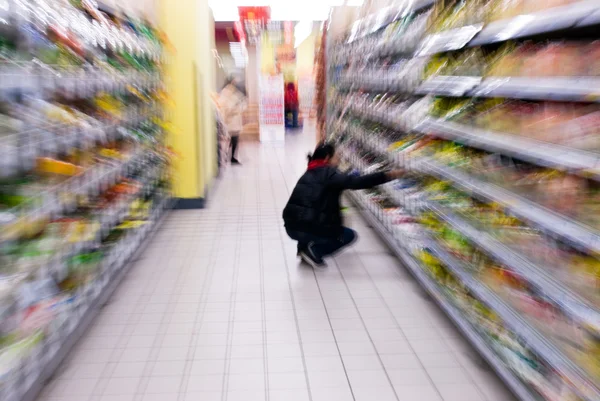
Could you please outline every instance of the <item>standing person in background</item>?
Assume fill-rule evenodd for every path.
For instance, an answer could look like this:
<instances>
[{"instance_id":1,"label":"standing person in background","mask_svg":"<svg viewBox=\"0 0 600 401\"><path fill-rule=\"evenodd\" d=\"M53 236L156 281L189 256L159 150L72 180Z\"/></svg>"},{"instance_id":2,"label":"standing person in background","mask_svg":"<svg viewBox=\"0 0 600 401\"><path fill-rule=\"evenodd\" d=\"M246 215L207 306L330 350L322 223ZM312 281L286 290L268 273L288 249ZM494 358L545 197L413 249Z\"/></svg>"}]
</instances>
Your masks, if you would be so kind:
<instances>
[{"instance_id":1,"label":"standing person in background","mask_svg":"<svg viewBox=\"0 0 600 401\"><path fill-rule=\"evenodd\" d=\"M292 115L292 122L291 126L297 129L298 125L299 103L298 94L294 83L291 82L287 84L284 99L285 111L286 117L290 112Z\"/></svg>"},{"instance_id":2,"label":"standing person in background","mask_svg":"<svg viewBox=\"0 0 600 401\"><path fill-rule=\"evenodd\" d=\"M344 190L354 190L371 188L400 177L405 173L401 170L394 170L387 172L380 172L359 176L354 176L340 172L337 168L339 159L332 144L325 144L321 143L315 150L309 161L307 170L297 183L283 212L284 223L288 236L298 242L298 253L303 261L314 267L326 267L323 257L330 255L353 242L357 235L355 231L344 226L341 213L340 196Z\"/></svg>"},{"instance_id":3,"label":"standing person in background","mask_svg":"<svg viewBox=\"0 0 600 401\"><path fill-rule=\"evenodd\" d=\"M246 107L246 94L245 89L235 77L228 78L224 87L221 91L218 98L219 107L223 115L224 122L231 139L231 163L238 165L240 164L236 157L236 152L239 141L239 137L243 124L243 113Z\"/></svg>"}]
</instances>

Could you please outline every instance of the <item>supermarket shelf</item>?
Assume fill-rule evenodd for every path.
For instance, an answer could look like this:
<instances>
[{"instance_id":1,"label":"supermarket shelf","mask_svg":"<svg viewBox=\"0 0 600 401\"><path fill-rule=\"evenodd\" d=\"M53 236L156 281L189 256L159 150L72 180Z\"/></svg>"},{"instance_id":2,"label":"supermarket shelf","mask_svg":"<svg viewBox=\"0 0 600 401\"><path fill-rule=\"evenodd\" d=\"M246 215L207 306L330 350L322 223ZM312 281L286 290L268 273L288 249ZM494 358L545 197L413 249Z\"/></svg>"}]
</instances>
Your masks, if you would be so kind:
<instances>
[{"instance_id":1,"label":"supermarket shelf","mask_svg":"<svg viewBox=\"0 0 600 401\"><path fill-rule=\"evenodd\" d=\"M568 170L585 177L600 180L600 155L582 150L568 148L562 146L514 135L474 128L464 125L446 121L427 118L415 127L416 130L426 134L433 134L442 138L462 143L468 146L515 157L542 166L564 170Z\"/></svg>"},{"instance_id":2,"label":"supermarket shelf","mask_svg":"<svg viewBox=\"0 0 600 401\"><path fill-rule=\"evenodd\" d=\"M70 179L66 182L55 187L42 194L43 201L39 207L29 208L25 205L26 211L20 213L18 210L13 213L19 217L13 221L0 225L2 236L0 236L0 243L11 238L20 230L21 222L26 221L35 221L50 217L68 209L75 200L77 195L90 194L96 194L100 192L105 188L115 183L119 176L125 174L131 167L145 158L146 156L143 151L139 151L131 156L128 160L113 166L108 166L102 165L94 168Z\"/></svg>"},{"instance_id":3,"label":"supermarket shelf","mask_svg":"<svg viewBox=\"0 0 600 401\"><path fill-rule=\"evenodd\" d=\"M413 12L417 12L432 6L435 4L436 0L418 0L420 1L409 2L410 6L410 11Z\"/></svg>"},{"instance_id":4,"label":"supermarket shelf","mask_svg":"<svg viewBox=\"0 0 600 401\"><path fill-rule=\"evenodd\" d=\"M433 94L445 96L461 97L466 95L483 82L481 77L457 76L436 76L426 80L416 89L416 93L422 95Z\"/></svg>"},{"instance_id":5,"label":"supermarket shelf","mask_svg":"<svg viewBox=\"0 0 600 401\"><path fill-rule=\"evenodd\" d=\"M348 193L355 204L361 206L361 213L389 246L403 264L430 295L480 354L496 372L498 375L517 397L522 401L537 401L536 397L532 395L527 386L518 379L514 375L487 344L472 326L452 304L444 297L439 288L426 274L414 259L394 240L392 235L370 211L364 207L364 203L358 194L348 190Z\"/></svg>"},{"instance_id":6,"label":"supermarket shelf","mask_svg":"<svg viewBox=\"0 0 600 401\"><path fill-rule=\"evenodd\" d=\"M595 400L600 395L600 391L581 369L564 356L536 330L529 325L523 318L494 294L465 271L459 262L446 253L434 246L436 255L452 268L462 281L482 300L487 301L491 308L496 310L505 322L510 325L513 330L528 341L529 346L537 353L544 358L555 368L567 376L589 400ZM444 212L445 217L456 227L460 227L460 231L472 238L485 249L497 257L504 263L527 275L533 283L537 285L562 306L566 311L594 327L600 327L597 311L591 308L577 296L557 283L538 267L523 259L496 241L449 214ZM384 236L387 242L396 254L403 252L385 227L369 209L368 205L358 195L351 193L352 198L366 209L365 214L374 228ZM441 209L429 204L436 212L441 213ZM344 151L344 157L348 160L352 159ZM419 164L413 163L413 167L420 169Z\"/></svg>"},{"instance_id":7,"label":"supermarket shelf","mask_svg":"<svg viewBox=\"0 0 600 401\"><path fill-rule=\"evenodd\" d=\"M386 72L378 75L367 74L353 75L343 77L339 80L338 85L340 89L350 91L366 90L369 91L390 91L410 93L416 88L409 87L403 82L402 77L397 74Z\"/></svg>"},{"instance_id":8,"label":"supermarket shelf","mask_svg":"<svg viewBox=\"0 0 600 401\"><path fill-rule=\"evenodd\" d=\"M16 175L21 171L31 169L35 164L36 158L44 156L53 156L62 152L66 152L74 147L78 147L85 150L89 149L99 143L105 144L112 139L128 135L126 127L136 127L142 122L147 120L153 115L157 115L158 111L148 112L142 112L132 108L126 112L120 121L100 120L91 119L86 121L90 126L85 128L61 124L42 124L25 131L15 133L0 138L0 176L6 177Z\"/></svg>"},{"instance_id":9,"label":"supermarket shelf","mask_svg":"<svg viewBox=\"0 0 600 401\"><path fill-rule=\"evenodd\" d=\"M36 362L45 360L44 365L34 377L28 377L25 389L22 394L16 394L14 401L35 401L45 385L52 377L58 367L78 341L82 337L120 283L136 258L146 247L167 214L164 210L168 210L171 200L166 197L157 209L157 214L153 216L152 223L143 227L132 236L125 237L131 242L128 247L115 247L109 258L110 263L106 263L106 269L101 278L95 284L97 288L86 288L85 294L88 301L78 315L78 319L71 321L69 326L70 330L60 341L59 347L53 346L49 349L41 350ZM10 397L6 401L13 401Z\"/></svg>"},{"instance_id":10,"label":"supermarket shelf","mask_svg":"<svg viewBox=\"0 0 600 401\"><path fill-rule=\"evenodd\" d=\"M405 15L412 13L419 12L434 5L437 0L415 0L413 1L406 1L395 7L387 7L356 21L348 33L350 37L347 42L349 44L357 41L379 30L403 17Z\"/></svg>"},{"instance_id":11,"label":"supermarket shelf","mask_svg":"<svg viewBox=\"0 0 600 401\"><path fill-rule=\"evenodd\" d=\"M556 369L567 377L574 383L574 389L580 392L589 400L594 400L600 398L600 389L596 388L593 383L582 370L564 356L536 330L508 305L491 291L465 271L460 262L432 243L431 249L448 267L452 269L459 279L483 301L484 301L522 338L526 341L532 350L545 359ZM406 264L410 263L407 259L411 259L395 240L392 235L370 210L365 201L357 194L349 192L351 198L365 209L363 214L371 224L401 260ZM523 397L531 396L524 385L509 373L513 380L517 382L525 393L521 393L513 387L514 383L506 382L521 399L532 399ZM496 357L491 366L502 365ZM418 280L427 288L426 280ZM414 267L416 262L412 261ZM500 376L505 379L501 373Z\"/></svg>"},{"instance_id":12,"label":"supermarket shelf","mask_svg":"<svg viewBox=\"0 0 600 401\"><path fill-rule=\"evenodd\" d=\"M362 134L359 132L352 132L350 139L351 141L355 141L359 143L366 149L374 153L387 158L391 163L399 168L403 168L405 164L404 155L400 152L392 154L386 148L376 141L370 140L367 135ZM360 166L360 170L362 171L366 170L367 166ZM355 161L355 168L356 164L361 162Z\"/></svg>"},{"instance_id":13,"label":"supermarket shelf","mask_svg":"<svg viewBox=\"0 0 600 401\"><path fill-rule=\"evenodd\" d=\"M494 239L486 233L476 229L449 211L432 202L421 202L420 205L432 210L441 218L453 226L496 259L509 266L528 279L533 284L539 287L552 299L554 303L566 312L600 333L600 312L592 305L549 275L544 268L538 266L524 257L519 255L500 242ZM402 206L411 210L415 209L416 205L409 205L388 186L382 186L383 191ZM349 156L345 155L346 160L352 160Z\"/></svg>"},{"instance_id":14,"label":"supermarket shelf","mask_svg":"<svg viewBox=\"0 0 600 401\"><path fill-rule=\"evenodd\" d=\"M501 77L491 77L485 79L476 87L471 90L468 96L479 97L497 97L537 100L565 101L588 102L596 102L600 101L600 79L593 77L511 77L505 78Z\"/></svg>"},{"instance_id":15,"label":"supermarket shelf","mask_svg":"<svg viewBox=\"0 0 600 401\"><path fill-rule=\"evenodd\" d=\"M600 6L596 0L585 0L577 3L553 8L498 21L487 24L480 23L461 27L431 34L423 38L414 54L418 57L427 56L443 52L459 50L464 48L484 45L522 38L536 36L561 31L595 26L600 25ZM406 11L400 9L394 17L386 17L377 13L356 22L354 26L359 32L352 32L348 43L353 43L377 31L395 20ZM418 11L430 6L436 1L430 0L416 3L412 11ZM343 57L342 61L347 62L348 57ZM383 56L390 52L383 52Z\"/></svg>"},{"instance_id":16,"label":"supermarket shelf","mask_svg":"<svg viewBox=\"0 0 600 401\"><path fill-rule=\"evenodd\" d=\"M50 278L59 283L66 274L64 260L65 255L74 255L79 253L84 249L89 248L94 242L105 238L111 230L123 221L130 211L134 201L139 197L139 193L127 196L125 196L114 205L104 210L99 217L99 235L94 235L94 238L87 241L81 241L74 243L61 252L56 255L36 272L32 272L31 276L34 275L39 278ZM145 187L152 183L158 177L148 174L142 179L143 187ZM24 276L22 280L27 280L29 277ZM154 175L156 171L149 170ZM16 291L19 285L15 285Z\"/></svg>"},{"instance_id":17,"label":"supermarket shelf","mask_svg":"<svg viewBox=\"0 0 600 401\"><path fill-rule=\"evenodd\" d=\"M358 140L364 147L370 150L375 153L379 154L386 155L388 151L387 150L390 144L384 144L383 141L374 139L372 135L367 135L366 132L359 128L350 128L349 131L354 139Z\"/></svg>"},{"instance_id":18,"label":"supermarket shelf","mask_svg":"<svg viewBox=\"0 0 600 401\"><path fill-rule=\"evenodd\" d=\"M429 94L458 97L465 96L473 97L506 98L538 100L589 102L600 102L600 79L593 77L491 77L487 78L467 76L436 76L425 81L417 88L416 93L424 95Z\"/></svg>"},{"instance_id":19,"label":"supermarket shelf","mask_svg":"<svg viewBox=\"0 0 600 401\"><path fill-rule=\"evenodd\" d=\"M22 2L10 0L2 5L3 33L20 42L18 51L5 52L0 64L0 99L5 103L4 134L0 140L0 177L5 182L4 195L9 198L0 215L0 246L4 247L2 258L9 268L1 274L0 319L9 319L10 324L4 328L6 340L1 347L0 401L33 401L52 378L58 366L101 310L130 267L130 263L157 228L170 201L169 191L161 186L170 157L162 141L165 134L161 121L163 99L157 91L162 88L162 72L168 56L163 50L165 42L154 25L119 14L117 19L107 20L94 2L84 9L68 2ZM61 23L57 33L46 29L51 23L65 18L69 23ZM28 25L37 17L41 17L39 31L32 31ZM69 164L74 153L82 163ZM66 56L56 45L68 47ZM70 38L66 43L56 35ZM33 57L24 60L24 52ZM35 174L39 170L49 174Z\"/></svg>"},{"instance_id":20,"label":"supermarket shelf","mask_svg":"<svg viewBox=\"0 0 600 401\"><path fill-rule=\"evenodd\" d=\"M433 254L441 260L443 264L451 270L461 282L481 300L497 313L504 323L526 343L528 347L547 362L571 383L571 388L587 400L595 400L600 399L600 391L582 370L569 359L550 342L545 337L517 312L486 286L476 279L463 267L462 263L445 251L433 241L428 248Z\"/></svg>"},{"instance_id":21,"label":"supermarket shelf","mask_svg":"<svg viewBox=\"0 0 600 401\"><path fill-rule=\"evenodd\" d=\"M569 289L562 283L556 280L544 268L537 265L523 256L518 254L486 233L474 228L470 224L439 205L432 202L427 202L427 208L464 235L475 244L480 247L498 261L510 267L543 292L557 306L589 327L600 333L600 312L592 305Z\"/></svg>"},{"instance_id":22,"label":"supermarket shelf","mask_svg":"<svg viewBox=\"0 0 600 401\"><path fill-rule=\"evenodd\" d=\"M426 118L415 126L411 127L394 113L387 113L375 110L365 110L352 106L351 111L363 118L380 123L398 131L405 132L411 130L419 131L424 134L432 134L445 139L462 143L468 146L477 148L514 157L541 166L562 170L566 170L584 177L600 181L600 155L592 152L567 147L520 136L470 127L465 125L433 118ZM374 145L363 139L362 141L370 146Z\"/></svg>"},{"instance_id":23,"label":"supermarket shelf","mask_svg":"<svg viewBox=\"0 0 600 401\"><path fill-rule=\"evenodd\" d=\"M381 191L398 205L402 207L412 214L415 212L415 207L408 202L406 200L401 194L392 187L391 182L386 184L381 185L377 188L381 190Z\"/></svg>"},{"instance_id":24,"label":"supermarket shelf","mask_svg":"<svg viewBox=\"0 0 600 401\"><path fill-rule=\"evenodd\" d=\"M435 34L432 34L424 38L415 54L418 57L424 57L443 52L459 50L467 46L472 40L483 28L483 24L475 24L440 32Z\"/></svg>"},{"instance_id":25,"label":"supermarket shelf","mask_svg":"<svg viewBox=\"0 0 600 401\"><path fill-rule=\"evenodd\" d=\"M431 210L496 259L508 266L512 267L515 271L524 276L527 280L541 289L558 306L566 312L600 333L600 312L594 306L548 274L546 270L513 251L509 248L486 233L476 229L449 211L433 202L428 201L419 203L420 207L424 207ZM418 205L407 205L404 199L400 197L393 189L385 185L381 187L383 191L400 205L410 210L414 210ZM348 155L343 154L347 160L352 160Z\"/></svg>"},{"instance_id":26,"label":"supermarket shelf","mask_svg":"<svg viewBox=\"0 0 600 401\"><path fill-rule=\"evenodd\" d=\"M380 123L388 127L401 132L408 132L414 128L404 119L401 113L389 110L388 112L371 108L362 108L350 106L350 111L363 118L371 121Z\"/></svg>"},{"instance_id":27,"label":"supermarket shelf","mask_svg":"<svg viewBox=\"0 0 600 401\"><path fill-rule=\"evenodd\" d=\"M66 151L76 146L86 150L93 146L97 142L105 143L107 139L116 136L118 126L114 124L102 124L86 129L57 124L52 126L48 124L25 131L5 136L0 139L0 168L3 176L15 175L17 171L33 166L37 157L52 155Z\"/></svg>"},{"instance_id":28,"label":"supermarket shelf","mask_svg":"<svg viewBox=\"0 0 600 401\"><path fill-rule=\"evenodd\" d=\"M352 158L349 154L350 153L344 145L341 146L338 146L338 149L341 155L342 159L349 163L353 168L357 170L361 173L365 173L366 169L369 167L356 158Z\"/></svg>"},{"instance_id":29,"label":"supermarket shelf","mask_svg":"<svg viewBox=\"0 0 600 401\"><path fill-rule=\"evenodd\" d=\"M600 6L597 0L585 0L577 3L553 8L538 12L519 16L509 19L493 22L487 25L468 45L471 46L477 46L510 40L519 38L528 37L575 28L581 28L600 24Z\"/></svg>"},{"instance_id":30,"label":"supermarket shelf","mask_svg":"<svg viewBox=\"0 0 600 401\"><path fill-rule=\"evenodd\" d=\"M525 342L530 349L557 371L564 381L584 401L600 401L600 383L595 380L550 337L546 337L544 328L533 323L505 298L477 278L463 263L430 239L425 239L418 245L413 241L404 242L399 230L393 230L383 212L358 191L347 194L358 205L362 206L361 212L403 263L521 400L534 401L540 398L532 388L520 381L510 368L504 365L501 359L466 317L445 295L444 289L422 269L408 250L416 246L429 247L467 287L476 296L498 314L508 329ZM407 69L394 71L382 67L378 70L369 69L359 76L351 69L340 79L343 91L389 92L456 97L497 98L600 103L600 79L584 77L496 77L438 76L413 86L420 76ZM600 0L580 0L576 3L486 24L477 24L440 32L415 40L417 52L399 40L395 50L392 41L385 43L353 43L343 48L332 60L335 65L339 59L352 67L356 61L361 66L366 60L383 57L394 51L423 60L429 55L523 38L557 37L562 32L584 32L578 28L600 27ZM600 154L561 146L501 132L488 131L432 118L423 119L424 114L413 118L383 107L373 107L364 101L352 106L353 114L403 132L414 130L488 151L503 154L538 165L561 170L600 182ZM580 250L596 255L600 255L600 230L548 209L522 196L473 176L457 168L448 167L434 159L399 157L385 149L379 136L372 136L365 132L345 130L357 145L383 155L409 170L433 176L452 183L474 197L503 206L507 212ZM382 186L381 191L409 211L419 211L428 208L497 261L510 267L527 280L565 313L579 323L600 332L600 311L574 289L553 276L543 265L504 244L488 232L438 204L430 203L418 196L405 196L405 192L390 186ZM362 161L350 146L342 157L363 169ZM359 27L357 38L375 32L376 18L371 18L369 30L366 23Z\"/></svg>"},{"instance_id":31,"label":"supermarket shelf","mask_svg":"<svg viewBox=\"0 0 600 401\"><path fill-rule=\"evenodd\" d=\"M596 0L586 0L577 3L553 8L534 13L521 15L508 19L493 22L487 25L479 24L471 25L445 31L430 35L423 40L420 49L416 52L417 56L425 56L442 52L458 50L467 47L478 46L566 30L600 25L600 6Z\"/></svg>"},{"instance_id":32,"label":"supermarket shelf","mask_svg":"<svg viewBox=\"0 0 600 401\"><path fill-rule=\"evenodd\" d=\"M404 164L401 153L398 153L393 156L389 154L386 149L382 149L380 145L370 142L365 136L358 135L350 137L352 141L356 141L362 145L365 149L370 151L374 153L387 158L392 164L401 168ZM353 164L355 168L356 167L362 172L368 170L368 166L364 165L361 161L355 160Z\"/></svg>"},{"instance_id":33,"label":"supermarket shelf","mask_svg":"<svg viewBox=\"0 0 600 401\"><path fill-rule=\"evenodd\" d=\"M455 169L444 166L430 159L424 158L411 161L410 165L413 170L432 175L444 180L448 180L464 190L486 200L494 202L504 207L516 216L534 224L553 236L569 241L575 247L600 254L600 233L590 227L584 226L566 217L560 215L517 195L493 185L477 179Z\"/></svg>"},{"instance_id":34,"label":"supermarket shelf","mask_svg":"<svg viewBox=\"0 0 600 401\"><path fill-rule=\"evenodd\" d=\"M149 187L154 186L159 177L157 173L160 171L160 167L156 166L145 173L141 181L140 193L129 195L120 200L113 206L104 210L99 217L99 235L93 231L81 235L84 237L91 236L90 240L76 242L59 252L38 269L28 274L23 274L12 281L12 287L10 291L3 294L3 298L0 303L0 316L4 316L4 313L14 310L17 306L16 302L18 298L15 296L24 283L34 277L38 280L44 280L48 279L58 282L62 281L65 276L67 267L64 262L65 255L74 255L78 254L87 248L97 246L96 241L104 239L109 232L124 220L130 210L133 203L141 193L147 193ZM157 210L166 209L162 207ZM0 397L2 393L0 390Z\"/></svg>"},{"instance_id":35,"label":"supermarket shelf","mask_svg":"<svg viewBox=\"0 0 600 401\"><path fill-rule=\"evenodd\" d=\"M151 89L157 88L160 84L158 78L149 74L135 73L110 73L99 70L91 70L81 71L76 74L49 66L33 63L28 63L21 65L12 64L9 66L0 66L0 94L21 93L32 93L61 91L65 95L69 97L86 97L101 91L107 91L124 90L128 85Z\"/></svg>"},{"instance_id":36,"label":"supermarket shelf","mask_svg":"<svg viewBox=\"0 0 600 401\"><path fill-rule=\"evenodd\" d=\"M140 195L148 193L149 189L153 187L159 179L159 173L161 169L161 165L156 165L143 172L142 178L138 180L141 183L139 192L130 195L124 196L112 206L103 211L100 217L100 228L102 239L120 222L123 221L130 210L133 203Z\"/></svg>"}]
</instances>

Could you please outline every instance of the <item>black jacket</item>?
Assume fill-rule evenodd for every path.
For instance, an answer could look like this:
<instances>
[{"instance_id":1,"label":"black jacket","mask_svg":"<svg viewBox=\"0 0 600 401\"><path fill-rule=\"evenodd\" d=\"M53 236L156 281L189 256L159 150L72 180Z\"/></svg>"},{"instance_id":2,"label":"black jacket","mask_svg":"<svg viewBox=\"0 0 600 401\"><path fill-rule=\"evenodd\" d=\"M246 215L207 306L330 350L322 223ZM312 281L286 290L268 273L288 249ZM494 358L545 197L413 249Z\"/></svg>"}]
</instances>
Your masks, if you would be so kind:
<instances>
[{"instance_id":1,"label":"black jacket","mask_svg":"<svg viewBox=\"0 0 600 401\"><path fill-rule=\"evenodd\" d=\"M353 190L370 188L389 181L386 174L382 172L361 176L353 176L342 173L330 165L309 170L298 181L283 212L284 223L287 230L304 232L325 237L335 237L341 233L343 224L340 203L340 194L347 189Z\"/></svg>"}]
</instances>

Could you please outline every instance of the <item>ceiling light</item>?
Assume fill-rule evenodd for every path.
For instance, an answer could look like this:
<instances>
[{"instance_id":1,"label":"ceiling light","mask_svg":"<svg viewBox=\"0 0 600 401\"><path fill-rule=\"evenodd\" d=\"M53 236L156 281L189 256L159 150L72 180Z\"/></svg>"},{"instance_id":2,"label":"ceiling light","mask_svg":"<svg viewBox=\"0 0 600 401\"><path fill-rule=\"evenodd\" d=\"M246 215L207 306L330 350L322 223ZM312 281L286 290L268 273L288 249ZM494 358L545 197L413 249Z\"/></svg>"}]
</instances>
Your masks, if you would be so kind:
<instances>
[{"instance_id":1,"label":"ceiling light","mask_svg":"<svg viewBox=\"0 0 600 401\"><path fill-rule=\"evenodd\" d=\"M313 22L304 20L298 23L295 27L294 31L295 43L294 47L296 48L303 42L308 38L309 38L312 32L313 26Z\"/></svg>"}]
</instances>

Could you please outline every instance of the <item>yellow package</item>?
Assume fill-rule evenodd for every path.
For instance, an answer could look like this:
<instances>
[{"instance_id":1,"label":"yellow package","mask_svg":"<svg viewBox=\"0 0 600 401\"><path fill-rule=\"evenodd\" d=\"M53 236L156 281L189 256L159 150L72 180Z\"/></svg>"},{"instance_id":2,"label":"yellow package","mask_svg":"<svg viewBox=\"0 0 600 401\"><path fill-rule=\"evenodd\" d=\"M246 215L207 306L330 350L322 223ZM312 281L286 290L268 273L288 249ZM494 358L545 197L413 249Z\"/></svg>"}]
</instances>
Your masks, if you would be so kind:
<instances>
[{"instance_id":1,"label":"yellow package","mask_svg":"<svg viewBox=\"0 0 600 401\"><path fill-rule=\"evenodd\" d=\"M36 168L38 172L48 174L52 174L68 176L74 176L80 173L81 169L77 166L71 163L64 162L49 158L38 158Z\"/></svg>"}]
</instances>

